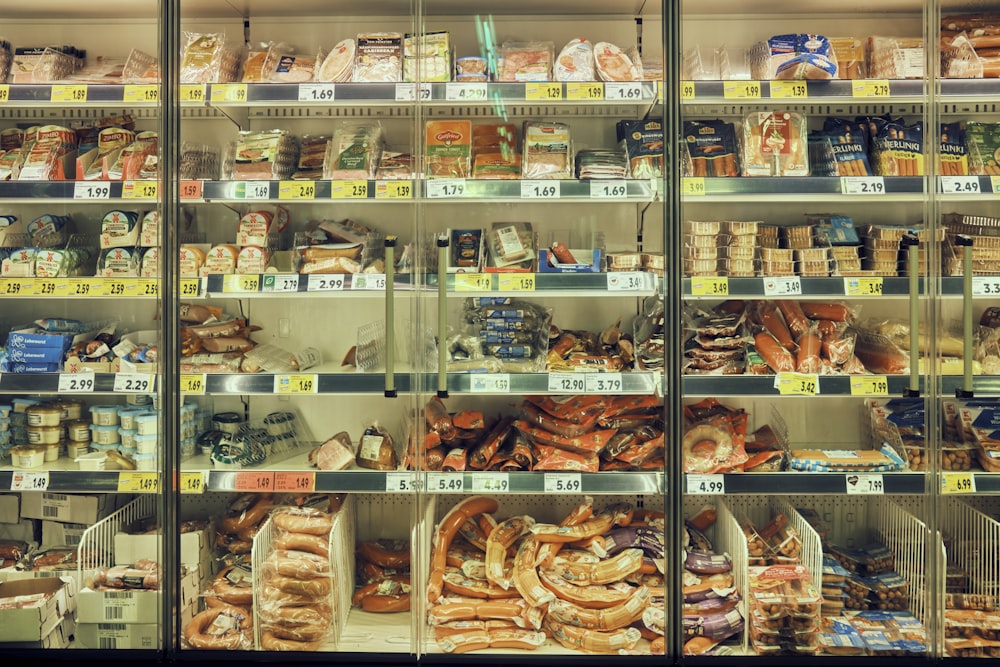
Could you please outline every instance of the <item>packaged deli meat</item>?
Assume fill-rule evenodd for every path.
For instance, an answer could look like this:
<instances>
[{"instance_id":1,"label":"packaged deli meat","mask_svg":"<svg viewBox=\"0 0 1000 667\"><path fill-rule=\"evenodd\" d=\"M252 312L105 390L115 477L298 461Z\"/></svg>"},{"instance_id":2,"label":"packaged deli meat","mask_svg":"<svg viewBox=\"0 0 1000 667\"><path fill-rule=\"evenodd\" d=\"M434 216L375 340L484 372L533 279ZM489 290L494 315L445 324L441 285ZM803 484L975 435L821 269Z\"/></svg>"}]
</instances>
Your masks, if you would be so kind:
<instances>
[{"instance_id":1,"label":"packaged deli meat","mask_svg":"<svg viewBox=\"0 0 1000 667\"><path fill-rule=\"evenodd\" d=\"M663 173L664 161L664 139L662 118L647 118L639 120L621 120L616 125L617 138L619 142L624 142L632 178L648 178L661 177ZM735 151L735 132L732 132L732 144ZM734 161L732 175L736 175L735 160Z\"/></svg>"},{"instance_id":2,"label":"packaged deli meat","mask_svg":"<svg viewBox=\"0 0 1000 667\"><path fill-rule=\"evenodd\" d=\"M736 130L732 123L720 120L691 120L684 122L683 129L689 175L696 177L734 177L739 175Z\"/></svg>"},{"instance_id":3,"label":"packaged deli meat","mask_svg":"<svg viewBox=\"0 0 1000 667\"><path fill-rule=\"evenodd\" d=\"M552 71L554 46L553 42L504 42L501 48L502 63L499 69L498 80L512 82L535 81L552 81Z\"/></svg>"},{"instance_id":4,"label":"packaged deli meat","mask_svg":"<svg viewBox=\"0 0 1000 667\"><path fill-rule=\"evenodd\" d=\"M588 40L580 38L574 38L567 43L560 52L555 64L555 81L596 81L593 46Z\"/></svg>"},{"instance_id":5,"label":"packaged deli meat","mask_svg":"<svg viewBox=\"0 0 1000 667\"><path fill-rule=\"evenodd\" d=\"M180 66L180 82L185 84L206 83L216 82L222 63L225 46L225 35L221 33L201 33L185 32L183 36L183 47Z\"/></svg>"},{"instance_id":6,"label":"packaged deli meat","mask_svg":"<svg viewBox=\"0 0 1000 667\"><path fill-rule=\"evenodd\" d=\"M883 176L922 176L925 172L923 150L923 124L919 121L911 125L906 125L902 118L894 119L887 117L870 117L868 122L874 173Z\"/></svg>"},{"instance_id":7,"label":"packaged deli meat","mask_svg":"<svg viewBox=\"0 0 1000 667\"><path fill-rule=\"evenodd\" d=\"M521 174L521 156L519 150L517 127L511 123L490 123L473 126L472 169L472 177L479 179L518 179Z\"/></svg>"},{"instance_id":8,"label":"packaged deli meat","mask_svg":"<svg viewBox=\"0 0 1000 667\"><path fill-rule=\"evenodd\" d=\"M318 69L316 79L322 82L347 82L352 80L356 56L356 44L354 39L344 39L336 44L330 52L325 56Z\"/></svg>"},{"instance_id":9,"label":"packaged deli meat","mask_svg":"<svg viewBox=\"0 0 1000 667\"><path fill-rule=\"evenodd\" d=\"M257 132L242 131L233 149L233 179L261 179L265 180L289 178L294 171L297 159L297 148L294 138L283 129Z\"/></svg>"},{"instance_id":10,"label":"packaged deli meat","mask_svg":"<svg viewBox=\"0 0 1000 667\"><path fill-rule=\"evenodd\" d=\"M638 81L642 80L641 66L636 63L619 47L608 42L597 42L594 47L594 56L597 72L601 81Z\"/></svg>"},{"instance_id":11,"label":"packaged deli meat","mask_svg":"<svg viewBox=\"0 0 1000 667\"><path fill-rule=\"evenodd\" d=\"M563 123L539 121L525 121L523 133L524 149L522 159L524 179L567 179L572 177L571 138L569 126Z\"/></svg>"},{"instance_id":12,"label":"packaged deli meat","mask_svg":"<svg viewBox=\"0 0 1000 667\"><path fill-rule=\"evenodd\" d=\"M867 148L869 144L866 124L839 118L827 118L824 124L824 134L830 139L831 151L836 170L832 175L841 176L868 176L873 174L869 161Z\"/></svg>"},{"instance_id":13,"label":"packaged deli meat","mask_svg":"<svg viewBox=\"0 0 1000 667\"><path fill-rule=\"evenodd\" d=\"M798 113L785 111L759 111L748 114L743 121L743 176L809 176L807 130L805 117Z\"/></svg>"},{"instance_id":14,"label":"packaged deli meat","mask_svg":"<svg viewBox=\"0 0 1000 667\"><path fill-rule=\"evenodd\" d=\"M751 66L751 77L758 79L789 79L793 80L814 79L822 80L836 78L838 69L836 54L828 39L822 35L808 34L785 34L770 37L766 42L759 42L752 47L748 55Z\"/></svg>"},{"instance_id":15,"label":"packaged deli meat","mask_svg":"<svg viewBox=\"0 0 1000 667\"><path fill-rule=\"evenodd\" d=\"M427 121L425 128L425 166L427 178L468 178L471 170L472 128L471 120L443 120L441 121Z\"/></svg>"},{"instance_id":16,"label":"packaged deli meat","mask_svg":"<svg viewBox=\"0 0 1000 667\"><path fill-rule=\"evenodd\" d=\"M374 179L378 165L382 147L382 129L380 125L371 123L347 123L338 128L332 140L328 143L326 157L323 167L324 178L337 179Z\"/></svg>"},{"instance_id":17,"label":"packaged deli meat","mask_svg":"<svg viewBox=\"0 0 1000 667\"><path fill-rule=\"evenodd\" d=\"M451 80L452 64L452 50L450 36L447 31L420 34L407 34L404 39L403 81L412 82L419 80L424 81L446 82Z\"/></svg>"},{"instance_id":18,"label":"packaged deli meat","mask_svg":"<svg viewBox=\"0 0 1000 667\"><path fill-rule=\"evenodd\" d=\"M970 175L969 157L966 142L965 123L955 122L953 123L941 123L939 142L939 173L943 175Z\"/></svg>"},{"instance_id":19,"label":"packaged deli meat","mask_svg":"<svg viewBox=\"0 0 1000 667\"><path fill-rule=\"evenodd\" d=\"M356 55L356 61L353 76L354 82L399 82L402 77L402 60L403 54L402 37L400 33L389 32L362 33L357 36Z\"/></svg>"}]
</instances>

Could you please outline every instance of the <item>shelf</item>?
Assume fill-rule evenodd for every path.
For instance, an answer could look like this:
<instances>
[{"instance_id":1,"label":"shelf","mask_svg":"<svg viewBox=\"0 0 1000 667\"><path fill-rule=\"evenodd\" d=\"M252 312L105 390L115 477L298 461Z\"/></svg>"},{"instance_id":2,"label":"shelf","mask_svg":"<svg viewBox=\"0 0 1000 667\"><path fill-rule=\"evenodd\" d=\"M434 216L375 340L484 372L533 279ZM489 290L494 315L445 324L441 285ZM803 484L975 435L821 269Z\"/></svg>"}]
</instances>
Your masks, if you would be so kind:
<instances>
[{"instance_id":1,"label":"shelf","mask_svg":"<svg viewBox=\"0 0 1000 667\"><path fill-rule=\"evenodd\" d=\"M986 276L974 275L972 279L972 297L997 298L1000 294L1000 274ZM962 296L964 279L962 276L941 277L941 295L946 296ZM956 250L962 250L957 247Z\"/></svg>"},{"instance_id":2,"label":"shelf","mask_svg":"<svg viewBox=\"0 0 1000 667\"><path fill-rule=\"evenodd\" d=\"M148 180L108 181L69 181L0 181L0 200L8 201L21 200L30 201L43 200L47 203L53 203L69 201L120 205L143 204L157 204L158 182Z\"/></svg>"},{"instance_id":3,"label":"shelf","mask_svg":"<svg viewBox=\"0 0 1000 667\"><path fill-rule=\"evenodd\" d=\"M104 394L108 393L125 394L136 393L149 394L157 392L156 376L152 371L135 373L129 372L113 373L99 372L57 373L23 373L5 372L0 375L0 393L22 393L59 394L64 396L68 394Z\"/></svg>"},{"instance_id":4,"label":"shelf","mask_svg":"<svg viewBox=\"0 0 1000 667\"><path fill-rule=\"evenodd\" d=\"M993 397L1000 396L1000 376L994 375L978 375L973 377L973 392L978 397ZM963 379L961 375L949 375L941 377L940 383L942 395L944 398L954 397L956 391L962 387L963 383Z\"/></svg>"},{"instance_id":5,"label":"shelf","mask_svg":"<svg viewBox=\"0 0 1000 667\"><path fill-rule=\"evenodd\" d=\"M777 375L748 375L685 375L682 379L682 391L685 396L777 396L782 395L776 385ZM901 375L881 376L861 375L819 376L814 398L826 396L901 396L909 385L909 377ZM852 393L851 378L885 378L887 393L879 394Z\"/></svg>"},{"instance_id":6,"label":"shelf","mask_svg":"<svg viewBox=\"0 0 1000 667\"><path fill-rule=\"evenodd\" d=\"M938 183L939 200L950 202L983 201L994 201L1000 191L1000 176L938 176Z\"/></svg>"},{"instance_id":7,"label":"shelf","mask_svg":"<svg viewBox=\"0 0 1000 667\"><path fill-rule=\"evenodd\" d=\"M449 392L477 394L637 394L648 395L660 392L661 376L645 370L619 373L547 373L525 374L489 373L448 373L447 384ZM425 373L423 386L425 391L434 391L437 386L437 375Z\"/></svg>"},{"instance_id":8,"label":"shelf","mask_svg":"<svg viewBox=\"0 0 1000 667\"><path fill-rule=\"evenodd\" d=\"M682 81L680 91L682 105L698 104L706 101L749 104L802 104L817 99L825 103L833 101L846 101L859 104L870 103L883 103L899 101L922 101L925 97L923 80L876 80L742 81Z\"/></svg>"},{"instance_id":9,"label":"shelf","mask_svg":"<svg viewBox=\"0 0 1000 667\"><path fill-rule=\"evenodd\" d=\"M0 470L0 488L4 490L95 493L159 493L159 473L152 471L123 471L113 470L91 471L80 471L76 463L70 459L63 457L40 468L29 470Z\"/></svg>"},{"instance_id":10,"label":"shelf","mask_svg":"<svg viewBox=\"0 0 1000 667\"><path fill-rule=\"evenodd\" d=\"M1000 94L1000 80L993 78L986 78L982 79L940 79L940 102L946 104L966 101L978 104L989 104L989 98L993 98Z\"/></svg>"},{"instance_id":11,"label":"shelf","mask_svg":"<svg viewBox=\"0 0 1000 667\"><path fill-rule=\"evenodd\" d=\"M752 473L685 476L685 494L696 495L741 494L839 494L844 495L857 492L848 490L850 473L821 473L790 471L771 473ZM874 473L881 484L873 484L869 495L894 494L924 494L926 481L924 473ZM862 493L868 489L861 489L858 493Z\"/></svg>"},{"instance_id":12,"label":"shelf","mask_svg":"<svg viewBox=\"0 0 1000 667\"><path fill-rule=\"evenodd\" d=\"M55 108L70 108L113 105L117 106L157 108L159 103L159 86L155 84L94 84L70 82L50 84L18 84L0 85L0 101L4 107L25 106Z\"/></svg>"},{"instance_id":13,"label":"shelf","mask_svg":"<svg viewBox=\"0 0 1000 667\"><path fill-rule=\"evenodd\" d=\"M351 372L331 373L318 373L302 372L293 374L248 373L244 374L204 374L204 390L196 392L217 395L294 395L298 396L324 394L382 394L385 390L385 373L355 373ZM395 387L400 393L412 391L411 375L404 373L395 373ZM190 374L200 378L202 374Z\"/></svg>"},{"instance_id":14,"label":"shelf","mask_svg":"<svg viewBox=\"0 0 1000 667\"><path fill-rule=\"evenodd\" d=\"M685 203L692 204L701 202L734 201L741 197L753 195L756 202L768 202L835 201L868 202L873 203L889 201L915 201L923 196L924 177L812 177L682 177L681 194Z\"/></svg>"},{"instance_id":15,"label":"shelf","mask_svg":"<svg viewBox=\"0 0 1000 667\"><path fill-rule=\"evenodd\" d=\"M948 495L961 495L966 493L985 494L1000 494L1000 474L974 471L962 473L942 473L942 493ZM972 480L973 486L965 485L965 491L955 491L945 488L945 483L948 477L961 480L968 478Z\"/></svg>"},{"instance_id":16,"label":"shelf","mask_svg":"<svg viewBox=\"0 0 1000 667\"><path fill-rule=\"evenodd\" d=\"M316 294L345 293L377 295L386 293L386 274L357 274L314 274L310 275L290 274L217 274L198 279L189 279L198 283L198 295L203 296L223 295L258 296L286 296L291 293ZM411 285L409 275L396 276L394 290L404 289ZM182 294L187 297L195 294Z\"/></svg>"},{"instance_id":17,"label":"shelf","mask_svg":"<svg viewBox=\"0 0 1000 667\"><path fill-rule=\"evenodd\" d=\"M875 298L889 296L909 296L909 279L905 277L832 277L790 277L768 278L714 277L683 279L683 293L685 298L768 297L780 298L821 297ZM923 279L920 279L920 289L923 290ZM697 287L698 294L691 292ZM958 294L962 290L959 283Z\"/></svg>"},{"instance_id":18,"label":"shelf","mask_svg":"<svg viewBox=\"0 0 1000 667\"><path fill-rule=\"evenodd\" d=\"M0 278L0 296L7 298L85 298L89 299L102 298L128 299L137 298L157 298L159 294L159 278L123 278L77 277L75 278Z\"/></svg>"}]
</instances>

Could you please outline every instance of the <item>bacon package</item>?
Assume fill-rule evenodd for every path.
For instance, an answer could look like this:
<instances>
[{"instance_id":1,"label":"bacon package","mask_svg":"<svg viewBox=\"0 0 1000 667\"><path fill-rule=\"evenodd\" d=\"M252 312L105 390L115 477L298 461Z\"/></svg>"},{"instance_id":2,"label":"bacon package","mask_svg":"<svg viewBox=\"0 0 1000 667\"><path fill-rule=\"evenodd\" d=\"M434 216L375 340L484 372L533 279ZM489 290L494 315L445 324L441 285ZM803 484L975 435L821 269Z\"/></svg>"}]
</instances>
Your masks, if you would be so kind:
<instances>
[{"instance_id":1,"label":"bacon package","mask_svg":"<svg viewBox=\"0 0 1000 667\"><path fill-rule=\"evenodd\" d=\"M806 176L810 174L809 168L807 130L805 117L798 113L786 111L759 111L748 114L743 121L743 176Z\"/></svg>"}]
</instances>

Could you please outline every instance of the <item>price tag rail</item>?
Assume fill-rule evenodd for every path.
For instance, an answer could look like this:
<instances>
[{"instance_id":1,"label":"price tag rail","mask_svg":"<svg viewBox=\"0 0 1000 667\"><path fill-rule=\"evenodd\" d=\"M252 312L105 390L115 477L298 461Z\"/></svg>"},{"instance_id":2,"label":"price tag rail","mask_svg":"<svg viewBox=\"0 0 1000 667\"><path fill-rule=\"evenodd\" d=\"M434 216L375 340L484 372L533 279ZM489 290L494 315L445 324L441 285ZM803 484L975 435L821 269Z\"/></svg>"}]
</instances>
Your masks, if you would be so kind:
<instances>
[{"instance_id":1,"label":"price tag rail","mask_svg":"<svg viewBox=\"0 0 1000 667\"><path fill-rule=\"evenodd\" d=\"M852 92L854 81L848 80L837 80L783 81L760 81L760 93L757 99L740 99L741 103L763 103L774 104L776 99L780 103L800 104L806 99L822 98L826 104L836 98L857 102L861 98L855 98ZM705 102L725 99L724 92L728 81L693 81L686 84L693 84L694 94L683 98L683 104L700 104ZM876 98L872 96L871 101L883 101L888 99L911 98L922 99L924 94L921 80L891 80L889 84L888 96ZM784 91L788 84L803 84L806 88L804 94L796 89L794 96ZM783 89L772 91L775 87Z\"/></svg>"},{"instance_id":2,"label":"price tag rail","mask_svg":"<svg viewBox=\"0 0 1000 667\"><path fill-rule=\"evenodd\" d=\"M789 297L797 299L811 297L824 298L845 298L844 278L840 276L831 277L800 277L801 296ZM728 297L766 297L765 288L766 278L758 278L728 277ZM882 278L882 297L909 297L909 278L892 276ZM961 295L961 278L944 278L945 293L951 293L947 291L949 283L954 283L955 293ZM686 298L701 298L692 295L692 278L683 278L683 292ZM924 290L922 277L920 283L921 292ZM767 298L782 298L777 296Z\"/></svg>"},{"instance_id":3,"label":"price tag rail","mask_svg":"<svg viewBox=\"0 0 1000 667\"><path fill-rule=\"evenodd\" d=\"M726 200L735 196L753 196L759 202L787 201L790 195L797 200L838 202L847 197L857 197L844 193L844 183L840 177L812 177L745 177L739 178L707 177L700 180L704 185L704 191L686 193L682 197L687 201L694 202L711 201L715 198ZM870 196L872 201L912 201L923 197L923 177L879 177L883 185L883 190Z\"/></svg>"},{"instance_id":4,"label":"price tag rail","mask_svg":"<svg viewBox=\"0 0 1000 667\"><path fill-rule=\"evenodd\" d=\"M64 373L3 373L0 377L0 392L7 393L57 393L59 389L60 376L64 378L70 374ZM92 394L106 394L115 393L115 387L116 373L79 373L81 377L93 380L93 389L85 393ZM149 393L157 389L155 382Z\"/></svg>"},{"instance_id":5,"label":"price tag rail","mask_svg":"<svg viewBox=\"0 0 1000 667\"><path fill-rule=\"evenodd\" d=\"M85 181L96 188L107 188L106 194L102 191L99 197L88 198L76 190L78 181L67 180L65 181L0 181L0 200L11 202L17 200L32 201L44 198L48 204L57 201L68 201L100 203L106 204L110 201L122 201L127 203L148 202L155 202L156 199L137 198L131 190L127 196L123 196L126 183L140 184L148 182L143 180L127 181Z\"/></svg>"},{"instance_id":6,"label":"price tag rail","mask_svg":"<svg viewBox=\"0 0 1000 667\"><path fill-rule=\"evenodd\" d=\"M59 462L49 463L33 472L48 474L48 481L45 491L59 493L118 493L120 473L135 474L136 471L105 470L101 471L81 471L77 469L77 464L66 458ZM14 473L19 471L4 470L0 472L0 489L6 490L11 489ZM48 467L62 464L75 468L72 470L55 470Z\"/></svg>"},{"instance_id":7,"label":"price tag rail","mask_svg":"<svg viewBox=\"0 0 1000 667\"><path fill-rule=\"evenodd\" d=\"M581 393L605 394L609 392L600 391L599 384L594 382L594 377L588 383L587 376L606 376L614 381L616 389L620 379L621 390L615 390L613 394L638 394L647 395L654 394L660 383L660 375L642 370L629 372L604 374L598 373L537 373L509 374L509 393L515 395L560 393L550 390L551 376L556 375L579 380L581 391L572 393ZM475 393L472 388L475 374L463 373L449 373L447 379L449 392L466 393ZM423 391L434 392L437 387L437 376L433 374L423 374Z\"/></svg>"},{"instance_id":8,"label":"price tag rail","mask_svg":"<svg viewBox=\"0 0 1000 667\"><path fill-rule=\"evenodd\" d=\"M486 274L493 276L492 290L483 290L495 295L505 295L524 296L524 292L558 292L560 296L581 296L585 297L605 295L609 293L608 274L604 272L589 273L510 273ZM629 291L637 295L653 294L659 281L654 274L635 271L634 275L639 282L637 289ZM447 277L447 286L449 294L462 297L475 296L469 290L456 290L457 279L453 273ZM427 276L429 286L433 287L437 284L436 275L432 274ZM531 278L530 290L527 283L521 284L516 278ZM500 280L501 276L510 280Z\"/></svg>"},{"instance_id":9,"label":"price tag rail","mask_svg":"<svg viewBox=\"0 0 1000 667\"><path fill-rule=\"evenodd\" d=\"M741 474L724 474L724 494L772 494L778 488L782 494L815 494L846 495L848 473L804 473L792 471L788 472ZM925 490L924 473L882 473L885 494L923 494ZM689 488L685 479L685 493L691 494L700 492ZM1000 491L1000 474L996 483Z\"/></svg>"},{"instance_id":10,"label":"price tag rail","mask_svg":"<svg viewBox=\"0 0 1000 667\"><path fill-rule=\"evenodd\" d=\"M779 396L779 389L775 387L775 375L710 376L706 375L688 375L681 378L684 396L713 396L717 395L748 396ZM838 396L851 396L851 375L819 375L816 396L810 396L808 400L821 400L825 397ZM909 378L906 374L885 376L888 396L901 396L908 387Z\"/></svg>"}]
</instances>

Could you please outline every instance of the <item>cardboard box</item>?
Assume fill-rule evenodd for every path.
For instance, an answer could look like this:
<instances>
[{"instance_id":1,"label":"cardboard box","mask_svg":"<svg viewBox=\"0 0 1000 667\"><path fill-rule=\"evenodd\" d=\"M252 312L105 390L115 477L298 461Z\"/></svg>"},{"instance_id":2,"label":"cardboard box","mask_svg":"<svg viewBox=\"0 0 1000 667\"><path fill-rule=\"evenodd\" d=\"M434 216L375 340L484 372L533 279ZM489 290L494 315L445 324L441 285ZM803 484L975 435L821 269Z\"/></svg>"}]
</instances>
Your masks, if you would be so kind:
<instances>
[{"instance_id":1,"label":"cardboard box","mask_svg":"<svg viewBox=\"0 0 1000 667\"><path fill-rule=\"evenodd\" d=\"M161 592L147 590L95 591L85 587L79 594L77 600L78 608L77 617L78 623L124 623L128 624L139 623L155 624L159 622L161 610Z\"/></svg>"},{"instance_id":2,"label":"cardboard box","mask_svg":"<svg viewBox=\"0 0 1000 667\"><path fill-rule=\"evenodd\" d=\"M62 523L54 521L44 520L41 522L42 534L42 539L41 544L43 548L58 546L66 546L77 547L84 531L90 526L86 524Z\"/></svg>"},{"instance_id":3,"label":"cardboard box","mask_svg":"<svg viewBox=\"0 0 1000 667\"><path fill-rule=\"evenodd\" d=\"M105 649L154 649L159 647L159 626L154 623L150 624L110 623L82 623L77 624L76 639L78 645L84 648Z\"/></svg>"},{"instance_id":4,"label":"cardboard box","mask_svg":"<svg viewBox=\"0 0 1000 667\"><path fill-rule=\"evenodd\" d=\"M200 591L202 590L202 582L207 581L207 577L203 577L204 571L197 567L190 567L181 579L180 591L181 595L180 606L186 608L193 606L198 607Z\"/></svg>"},{"instance_id":5,"label":"cardboard box","mask_svg":"<svg viewBox=\"0 0 1000 667\"><path fill-rule=\"evenodd\" d=\"M562 264L551 254L551 250L543 248L539 250L538 270L542 273L599 273L601 265L601 249L570 249L570 251L579 262L575 264ZM579 261L581 260L590 260L589 263Z\"/></svg>"},{"instance_id":6,"label":"cardboard box","mask_svg":"<svg viewBox=\"0 0 1000 667\"><path fill-rule=\"evenodd\" d=\"M65 569L27 570L20 570L14 567L0 569L0 582L7 581L17 581L35 579L46 579L59 578L68 579L73 582L73 591L79 591L83 586L81 579L81 572L74 567ZM75 592L73 605L75 610Z\"/></svg>"},{"instance_id":7,"label":"cardboard box","mask_svg":"<svg viewBox=\"0 0 1000 667\"><path fill-rule=\"evenodd\" d=\"M38 641L22 642L8 642L3 644L3 649L60 649L69 648L75 638L77 626L75 618L71 615L66 615L45 637Z\"/></svg>"},{"instance_id":8,"label":"cardboard box","mask_svg":"<svg viewBox=\"0 0 1000 667\"><path fill-rule=\"evenodd\" d=\"M73 609L75 585L71 579L51 578L34 578L0 583L0 599L9 597L45 594L46 598L36 605L23 608L0 609L0 642L34 642L43 640Z\"/></svg>"},{"instance_id":9,"label":"cardboard box","mask_svg":"<svg viewBox=\"0 0 1000 667\"><path fill-rule=\"evenodd\" d=\"M28 519L24 519L14 523L0 523L0 540L14 540L32 543L36 541L36 525L34 520Z\"/></svg>"},{"instance_id":10,"label":"cardboard box","mask_svg":"<svg viewBox=\"0 0 1000 667\"><path fill-rule=\"evenodd\" d=\"M21 518L46 519L65 523L92 524L107 516L116 509L114 494L92 495L77 495L40 492L23 492L21 503Z\"/></svg>"},{"instance_id":11,"label":"cardboard box","mask_svg":"<svg viewBox=\"0 0 1000 667\"><path fill-rule=\"evenodd\" d=\"M18 524L20 517L20 509L19 496L16 494L0 494L0 523L5 523Z\"/></svg>"},{"instance_id":12,"label":"cardboard box","mask_svg":"<svg viewBox=\"0 0 1000 667\"><path fill-rule=\"evenodd\" d=\"M162 560L163 546L161 533L132 535L124 532L120 532L114 535L114 552L115 564L122 565L130 565L141 559L153 560L158 562ZM180 561L182 565L197 566L210 555L211 541L207 530L185 533L180 536Z\"/></svg>"}]
</instances>

